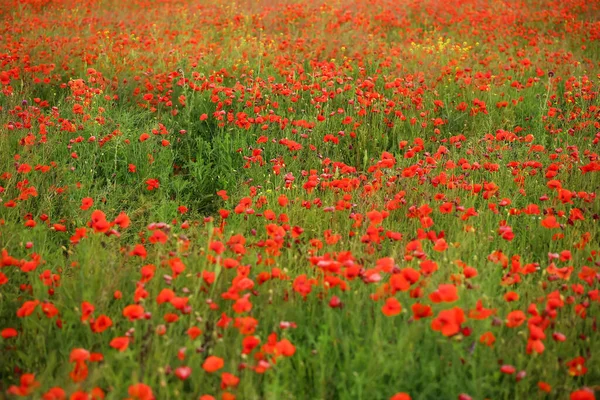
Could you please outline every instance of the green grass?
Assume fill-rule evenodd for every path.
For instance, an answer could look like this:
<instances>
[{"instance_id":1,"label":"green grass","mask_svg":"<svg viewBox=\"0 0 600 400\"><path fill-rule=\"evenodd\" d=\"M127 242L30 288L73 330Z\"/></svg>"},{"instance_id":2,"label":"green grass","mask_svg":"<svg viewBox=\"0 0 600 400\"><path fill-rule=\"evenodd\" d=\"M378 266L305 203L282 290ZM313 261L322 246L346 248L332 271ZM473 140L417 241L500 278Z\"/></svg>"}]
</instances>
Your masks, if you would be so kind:
<instances>
[{"instance_id":1,"label":"green grass","mask_svg":"<svg viewBox=\"0 0 600 400\"><path fill-rule=\"evenodd\" d=\"M563 4L527 1L508 6L496 1L483 8L476 2L352 2L280 4L134 1L126 4L105 0L98 2L10 2L0 7L2 78L0 107L0 248L4 250L0 272L0 397L42 398L52 387L61 387L67 396L101 390L107 399L127 398L134 383L148 384L156 399L197 398L208 393L216 398L261 399L387 399L403 391L415 399L451 399L467 393L474 399L577 398L576 390L600 390L598 319L598 170L583 174L581 167L598 164L598 34L591 18L599 5L575 0ZM458 333L447 336L432 329L432 320L455 306L466 314ZM103 354L100 362L85 361L89 374L77 383L70 375L76 364L68 359L75 348ZM123 211L132 221L128 228L112 224L113 235L93 231L93 211L102 210L110 223ZM409 267L422 273L408 291L390 292L390 278ZM108 315L113 325L97 334L82 317L82 302L94 304L92 319ZM443 284L455 284L459 299L438 304L429 297ZM544 352L528 352L529 324L542 327ZM156 302L164 288L187 300L187 308ZM396 297L403 309L397 316L386 316L381 309L388 297ZM125 306L141 304L147 316L133 321L122 314ZM224 359L224 367L213 374L202 368L210 354ZM410 307L416 303L432 306L432 316L416 320ZM521 326L509 328L506 316L518 309L528 317ZM572 376L566 363L581 356L588 371ZM286 338L296 350L290 357L270 348ZM482 320L469 316L479 300L493 315ZM220 385L223 371L241 378L235 388ZM553 179L574 194L569 202L548 184ZM129 347L122 352L110 346L111 339L129 336ZM26 301L40 301L30 316L16 315ZM255 331L242 331L236 318L255 318ZM235 300L247 296L252 310L236 312ZM243 340L253 335L261 342L244 355ZM546 230L541 221L554 214L561 227ZM178 379L174 371L187 365L193 371L188 379ZM26 385L19 380L24 373L34 374L39 385ZM507 268L491 259L498 250L507 256ZM368 221L372 210L389 213L382 221ZM515 238L503 240L499 228L510 225ZM489 348L479 341L487 331L497 339ZM186 267L177 277L171 265L177 257ZM383 269L377 261L393 257L394 270ZM140 243L148 250L145 259L131 254ZM438 270L428 275L422 261L435 261ZM449 248L437 252L434 241L443 236ZM530 203L539 206L539 216L522 212ZM154 265L154 277L144 280L141 269ZM164 232L165 243L151 243L155 231ZM460 262L476 269L477 276L467 277ZM570 274L552 272L551 261L558 268L573 267ZM519 375L501 373L502 365L513 365ZM561 261L552 257L568 249L572 259ZM304 277L312 282L303 294L297 283ZM520 297L510 304L503 297L511 290ZM194 325L203 331L194 339L186 333ZM83 198L93 198L93 207L81 210ZM538 389L539 381L552 385L550 394ZM441 204L453 203L451 213L441 213ZM46 317L49 302L59 314ZM573 218L574 208L582 211L583 221ZM567 341L553 340L553 333L565 334ZM160 184L151 191L146 187L153 178ZM88 237L72 239L84 227ZM472 207L478 215L460 218ZM342 307L329 307L335 295ZM227 241L244 238L243 247ZM556 307L551 299L558 294L562 302ZM214 284L202 279L214 272ZM236 210L245 197L251 204ZM33 268L26 262L41 257ZM401 233L397 241L385 235ZM284 194L290 203L278 204Z\"/></svg>"}]
</instances>

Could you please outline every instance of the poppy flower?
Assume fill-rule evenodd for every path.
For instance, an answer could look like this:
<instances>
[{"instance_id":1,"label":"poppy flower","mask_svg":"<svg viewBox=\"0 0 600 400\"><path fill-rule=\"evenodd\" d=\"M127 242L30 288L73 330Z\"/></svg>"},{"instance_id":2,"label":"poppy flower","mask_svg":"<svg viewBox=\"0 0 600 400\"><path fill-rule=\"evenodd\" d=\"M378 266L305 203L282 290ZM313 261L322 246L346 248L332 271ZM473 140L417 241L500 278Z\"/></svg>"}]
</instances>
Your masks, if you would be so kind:
<instances>
[{"instance_id":1,"label":"poppy flower","mask_svg":"<svg viewBox=\"0 0 600 400\"><path fill-rule=\"evenodd\" d=\"M65 400L66 398L66 393L63 388L57 387L53 387L48 390L43 396L42 394L42 400Z\"/></svg>"},{"instance_id":2,"label":"poppy flower","mask_svg":"<svg viewBox=\"0 0 600 400\"><path fill-rule=\"evenodd\" d=\"M283 339L277 343L275 347L276 351L276 353L282 355L286 357L290 357L295 354L296 349L294 345L287 339Z\"/></svg>"},{"instance_id":3,"label":"poppy flower","mask_svg":"<svg viewBox=\"0 0 600 400\"><path fill-rule=\"evenodd\" d=\"M92 198L88 197L82 199L80 209L82 210L86 210L93 206L94 202Z\"/></svg>"},{"instance_id":4,"label":"poppy flower","mask_svg":"<svg viewBox=\"0 0 600 400\"><path fill-rule=\"evenodd\" d=\"M413 311L413 316L414 320L418 320L420 319L429 317L433 315L432 311L431 306L418 303L416 303L411 306L412 313Z\"/></svg>"},{"instance_id":5,"label":"poppy flower","mask_svg":"<svg viewBox=\"0 0 600 400\"><path fill-rule=\"evenodd\" d=\"M596 400L596 398L593 390L586 388L572 392L570 395L570 400Z\"/></svg>"},{"instance_id":6,"label":"poppy flower","mask_svg":"<svg viewBox=\"0 0 600 400\"><path fill-rule=\"evenodd\" d=\"M464 313L462 309L458 307L454 307L454 308L447 310L440 311L437 317L432 320L431 326L433 330L441 332L444 336L452 336L460 332L461 324L465 322L465 318Z\"/></svg>"},{"instance_id":7,"label":"poppy flower","mask_svg":"<svg viewBox=\"0 0 600 400\"><path fill-rule=\"evenodd\" d=\"M36 307L40 304L39 300L31 300L33 301L28 301L24 302L22 306L18 309L16 315L20 318L26 317L32 314Z\"/></svg>"},{"instance_id":8,"label":"poppy flower","mask_svg":"<svg viewBox=\"0 0 600 400\"><path fill-rule=\"evenodd\" d=\"M496 338L492 332L488 331L486 332L480 336L479 341L480 343L484 344L489 347L493 346L496 340Z\"/></svg>"},{"instance_id":9,"label":"poppy flower","mask_svg":"<svg viewBox=\"0 0 600 400\"><path fill-rule=\"evenodd\" d=\"M441 238L436 240L433 249L438 252L442 252L448 249L448 245L445 239L443 238Z\"/></svg>"},{"instance_id":10,"label":"poppy flower","mask_svg":"<svg viewBox=\"0 0 600 400\"><path fill-rule=\"evenodd\" d=\"M584 357L579 356L567 362L566 364L569 368L569 375L574 376L581 376L586 374L588 369L585 365L585 361L586 361Z\"/></svg>"},{"instance_id":11,"label":"poppy flower","mask_svg":"<svg viewBox=\"0 0 600 400\"><path fill-rule=\"evenodd\" d=\"M88 368L87 363L83 360L79 361L75 361L75 364L73 369L70 373L69 375L72 381L76 383L84 381L87 378L88 374Z\"/></svg>"},{"instance_id":12,"label":"poppy flower","mask_svg":"<svg viewBox=\"0 0 600 400\"><path fill-rule=\"evenodd\" d=\"M557 221L555 216L551 215L546 217L541 221L541 224L544 228L549 229L556 229L560 227L560 225Z\"/></svg>"},{"instance_id":13,"label":"poppy flower","mask_svg":"<svg viewBox=\"0 0 600 400\"><path fill-rule=\"evenodd\" d=\"M411 285L409 281L405 278L403 274L393 274L390 279L389 283L391 288L392 288L392 293L396 293L398 291L405 291L409 290Z\"/></svg>"},{"instance_id":14,"label":"poppy flower","mask_svg":"<svg viewBox=\"0 0 600 400\"><path fill-rule=\"evenodd\" d=\"M202 367L205 371L209 373L213 373L217 371L222 368L223 368L224 364L224 360L221 358L214 356L211 356L207 357L202 366Z\"/></svg>"},{"instance_id":15,"label":"poppy flower","mask_svg":"<svg viewBox=\"0 0 600 400\"><path fill-rule=\"evenodd\" d=\"M35 380L35 374L26 373L21 375L20 380L20 386L13 385L8 388L7 392L13 395L22 397L29 396L36 388L40 386L39 382Z\"/></svg>"},{"instance_id":16,"label":"poppy flower","mask_svg":"<svg viewBox=\"0 0 600 400\"><path fill-rule=\"evenodd\" d=\"M484 308L481 300L478 300L476 304L476 308L472 310L469 311L469 318L471 319L482 320L487 318L495 314L496 313L496 309L488 309Z\"/></svg>"},{"instance_id":17,"label":"poppy flower","mask_svg":"<svg viewBox=\"0 0 600 400\"><path fill-rule=\"evenodd\" d=\"M167 242L168 238L168 237L162 230L158 229L153 231L152 235L150 236L148 240L152 243L154 244L158 243L163 244Z\"/></svg>"},{"instance_id":18,"label":"poppy flower","mask_svg":"<svg viewBox=\"0 0 600 400\"><path fill-rule=\"evenodd\" d=\"M132 304L125 307L122 314L131 321L142 318L144 315L144 308L141 306L136 304Z\"/></svg>"},{"instance_id":19,"label":"poppy flower","mask_svg":"<svg viewBox=\"0 0 600 400\"><path fill-rule=\"evenodd\" d=\"M3 339L7 339L12 338L17 336L18 334L17 330L13 328L4 328L0 333L0 335Z\"/></svg>"},{"instance_id":20,"label":"poppy flower","mask_svg":"<svg viewBox=\"0 0 600 400\"><path fill-rule=\"evenodd\" d=\"M235 301L233 308L236 313L240 313L249 312L252 308L252 304L249 300L249 294L247 294Z\"/></svg>"},{"instance_id":21,"label":"poppy flower","mask_svg":"<svg viewBox=\"0 0 600 400\"><path fill-rule=\"evenodd\" d=\"M136 244L133 249L129 254L132 256L137 256L143 259L145 259L147 256L147 252L145 248L142 244Z\"/></svg>"},{"instance_id":22,"label":"poppy flower","mask_svg":"<svg viewBox=\"0 0 600 400\"><path fill-rule=\"evenodd\" d=\"M230 373L226 372L225 372L221 374L221 389L224 390L229 387L231 387L235 388L239 384L240 378Z\"/></svg>"},{"instance_id":23,"label":"poppy flower","mask_svg":"<svg viewBox=\"0 0 600 400\"><path fill-rule=\"evenodd\" d=\"M386 302L382 308L382 313L386 316L391 317L389 316L394 316L400 314L402 310L402 307L400 303L396 298L392 297L391 297L387 299L386 298Z\"/></svg>"},{"instance_id":24,"label":"poppy flower","mask_svg":"<svg viewBox=\"0 0 600 400\"><path fill-rule=\"evenodd\" d=\"M121 352L125 351L128 347L131 340L127 337L116 337L110 341L110 347L111 347Z\"/></svg>"},{"instance_id":25,"label":"poppy flower","mask_svg":"<svg viewBox=\"0 0 600 400\"><path fill-rule=\"evenodd\" d=\"M390 400L409 400L413 399L411 397L408 393L403 392L401 393L397 393L391 397L390 396Z\"/></svg>"},{"instance_id":26,"label":"poppy flower","mask_svg":"<svg viewBox=\"0 0 600 400\"><path fill-rule=\"evenodd\" d=\"M193 340L197 338L198 336L202 334L202 330L199 328L194 326L194 327L189 328L187 331L188 336Z\"/></svg>"},{"instance_id":27,"label":"poppy flower","mask_svg":"<svg viewBox=\"0 0 600 400\"><path fill-rule=\"evenodd\" d=\"M182 366L184 367L180 367L176 368L174 373L177 378L183 381L183 380L187 380L190 376L192 372L191 368L186 366Z\"/></svg>"},{"instance_id":28,"label":"poppy flower","mask_svg":"<svg viewBox=\"0 0 600 400\"><path fill-rule=\"evenodd\" d=\"M139 383L129 386L128 391L129 396L131 396L131 400L155 400L152 389L147 385L142 383Z\"/></svg>"},{"instance_id":29,"label":"poppy flower","mask_svg":"<svg viewBox=\"0 0 600 400\"><path fill-rule=\"evenodd\" d=\"M538 383L538 388L542 391L548 393L552 392L551 391L551 387L547 382L541 381L539 382Z\"/></svg>"},{"instance_id":30,"label":"poppy flower","mask_svg":"<svg viewBox=\"0 0 600 400\"><path fill-rule=\"evenodd\" d=\"M450 303L459 300L457 289L455 285L449 284L439 284L438 289L429 296L432 302L436 303L445 302Z\"/></svg>"},{"instance_id":31,"label":"poppy flower","mask_svg":"<svg viewBox=\"0 0 600 400\"><path fill-rule=\"evenodd\" d=\"M105 315L99 315L90 326L93 332L96 333L101 333L112 326L113 324L111 318Z\"/></svg>"},{"instance_id":32,"label":"poppy flower","mask_svg":"<svg viewBox=\"0 0 600 400\"><path fill-rule=\"evenodd\" d=\"M84 301L81 305L81 315L80 320L83 322L88 320L94 312L95 308L91 303Z\"/></svg>"},{"instance_id":33,"label":"poppy flower","mask_svg":"<svg viewBox=\"0 0 600 400\"><path fill-rule=\"evenodd\" d=\"M247 336L243 338L242 343L242 353L245 354L250 354L253 350L255 348L260 344L260 339L254 336Z\"/></svg>"},{"instance_id":34,"label":"poppy flower","mask_svg":"<svg viewBox=\"0 0 600 400\"><path fill-rule=\"evenodd\" d=\"M506 326L510 328L512 328L517 327L521 325L525 322L526 318L525 314L521 311L520 310L516 310L511 312L507 315L506 322Z\"/></svg>"},{"instance_id":35,"label":"poppy flower","mask_svg":"<svg viewBox=\"0 0 600 400\"><path fill-rule=\"evenodd\" d=\"M500 369L500 370L502 373L510 375L515 373L516 372L516 368L514 366L510 365L502 365Z\"/></svg>"},{"instance_id":36,"label":"poppy flower","mask_svg":"<svg viewBox=\"0 0 600 400\"><path fill-rule=\"evenodd\" d=\"M518 301L519 300L519 296L516 292L512 291L508 292L504 295L504 297L505 301L510 302Z\"/></svg>"},{"instance_id":37,"label":"poppy flower","mask_svg":"<svg viewBox=\"0 0 600 400\"><path fill-rule=\"evenodd\" d=\"M114 224L118 225L121 229L125 229L129 226L131 222L129 217L128 216L125 212L120 212L113 222Z\"/></svg>"},{"instance_id":38,"label":"poppy flower","mask_svg":"<svg viewBox=\"0 0 600 400\"><path fill-rule=\"evenodd\" d=\"M157 189L160 187L160 183L158 179L151 178L146 180L147 189L148 191L152 191Z\"/></svg>"}]
</instances>

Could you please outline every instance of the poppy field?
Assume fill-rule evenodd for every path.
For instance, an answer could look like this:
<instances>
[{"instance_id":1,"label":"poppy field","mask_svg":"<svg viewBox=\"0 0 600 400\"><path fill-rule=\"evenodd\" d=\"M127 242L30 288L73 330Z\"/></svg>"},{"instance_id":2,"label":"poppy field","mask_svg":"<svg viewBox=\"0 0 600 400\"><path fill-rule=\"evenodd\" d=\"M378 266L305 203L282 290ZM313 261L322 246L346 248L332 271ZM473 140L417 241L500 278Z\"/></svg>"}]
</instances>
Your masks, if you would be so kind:
<instances>
[{"instance_id":1,"label":"poppy field","mask_svg":"<svg viewBox=\"0 0 600 400\"><path fill-rule=\"evenodd\" d=\"M600 0L338 0L276 1L130 0L7 0L0 5L0 399L225 399L460 399L553 399L592 400L600 396L600 201Z\"/></svg>"}]
</instances>

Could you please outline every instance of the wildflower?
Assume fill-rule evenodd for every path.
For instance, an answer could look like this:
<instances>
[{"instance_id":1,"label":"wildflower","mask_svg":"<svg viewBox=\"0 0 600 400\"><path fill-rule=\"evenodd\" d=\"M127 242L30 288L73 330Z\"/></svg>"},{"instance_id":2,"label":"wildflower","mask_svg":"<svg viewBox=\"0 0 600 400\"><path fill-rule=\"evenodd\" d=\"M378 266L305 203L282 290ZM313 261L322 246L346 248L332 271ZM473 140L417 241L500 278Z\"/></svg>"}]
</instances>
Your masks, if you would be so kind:
<instances>
[{"instance_id":1,"label":"wildflower","mask_svg":"<svg viewBox=\"0 0 600 400\"><path fill-rule=\"evenodd\" d=\"M400 304L396 298L391 297L387 299L385 304L382 308L382 313L386 316L394 316L399 314L402 310L401 304Z\"/></svg>"},{"instance_id":2,"label":"wildflower","mask_svg":"<svg viewBox=\"0 0 600 400\"><path fill-rule=\"evenodd\" d=\"M217 371L222 368L223 368L224 364L224 363L223 359L215 356L209 356L204 362L202 366L202 367L205 371L209 373L213 373Z\"/></svg>"},{"instance_id":3,"label":"wildflower","mask_svg":"<svg viewBox=\"0 0 600 400\"><path fill-rule=\"evenodd\" d=\"M460 332L461 324L465 322L464 313L462 309L458 307L453 308L448 310L441 311L436 318L432 321L431 325L432 329L436 331L440 331L444 336L452 336Z\"/></svg>"}]
</instances>

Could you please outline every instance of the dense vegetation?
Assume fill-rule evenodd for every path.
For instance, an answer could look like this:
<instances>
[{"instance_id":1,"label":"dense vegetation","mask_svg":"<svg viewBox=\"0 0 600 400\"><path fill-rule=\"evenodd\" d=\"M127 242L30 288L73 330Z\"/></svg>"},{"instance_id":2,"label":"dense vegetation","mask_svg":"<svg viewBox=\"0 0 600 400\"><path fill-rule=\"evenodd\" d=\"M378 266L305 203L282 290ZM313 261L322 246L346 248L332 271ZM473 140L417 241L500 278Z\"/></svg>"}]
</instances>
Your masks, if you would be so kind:
<instances>
[{"instance_id":1,"label":"dense vegetation","mask_svg":"<svg viewBox=\"0 0 600 400\"><path fill-rule=\"evenodd\" d=\"M600 1L348 0L290 2L137 0L5 0L0 9L0 398L87 399L485 399L592 399L600 386L600 342L597 326L600 308L599 185L600 99Z\"/></svg>"}]
</instances>

